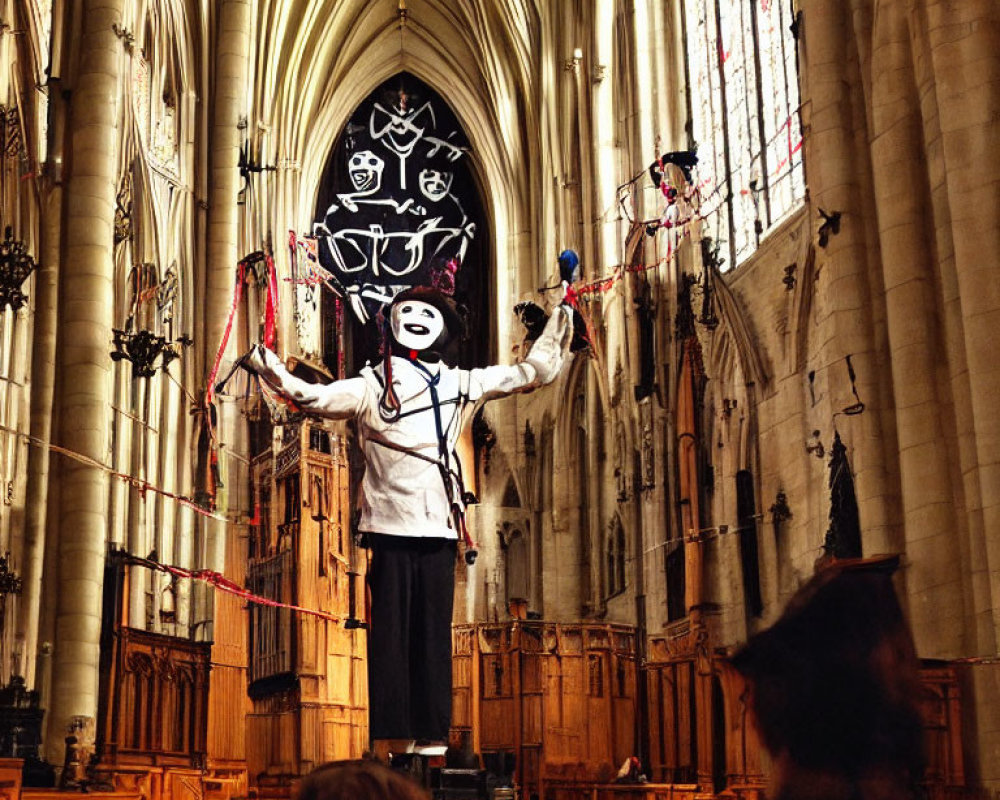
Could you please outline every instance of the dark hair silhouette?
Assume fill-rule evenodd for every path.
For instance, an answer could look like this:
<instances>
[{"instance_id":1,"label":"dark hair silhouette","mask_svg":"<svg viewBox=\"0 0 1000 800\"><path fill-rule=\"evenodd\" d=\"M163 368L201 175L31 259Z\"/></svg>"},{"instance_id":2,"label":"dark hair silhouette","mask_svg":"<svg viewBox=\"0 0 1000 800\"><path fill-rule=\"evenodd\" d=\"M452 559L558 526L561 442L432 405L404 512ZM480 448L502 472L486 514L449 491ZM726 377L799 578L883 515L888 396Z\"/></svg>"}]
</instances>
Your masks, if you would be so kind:
<instances>
[{"instance_id":1,"label":"dark hair silhouette","mask_svg":"<svg viewBox=\"0 0 1000 800\"><path fill-rule=\"evenodd\" d=\"M865 782L877 782L879 796L907 797L922 777L924 764L923 729L920 711L921 687L914 645L891 582L891 570L838 566L825 569L797 592L776 625L754 637L733 659L733 666L748 679L751 687L751 703L765 747L779 760L800 771L821 773L848 788L849 796L865 797ZM791 785L782 785L779 798L813 793Z\"/></svg>"},{"instance_id":2,"label":"dark hair silhouette","mask_svg":"<svg viewBox=\"0 0 1000 800\"><path fill-rule=\"evenodd\" d=\"M405 775L391 769L380 762L371 760L334 761L320 766L303 778L295 795L296 800L430 800L430 795Z\"/></svg>"}]
</instances>

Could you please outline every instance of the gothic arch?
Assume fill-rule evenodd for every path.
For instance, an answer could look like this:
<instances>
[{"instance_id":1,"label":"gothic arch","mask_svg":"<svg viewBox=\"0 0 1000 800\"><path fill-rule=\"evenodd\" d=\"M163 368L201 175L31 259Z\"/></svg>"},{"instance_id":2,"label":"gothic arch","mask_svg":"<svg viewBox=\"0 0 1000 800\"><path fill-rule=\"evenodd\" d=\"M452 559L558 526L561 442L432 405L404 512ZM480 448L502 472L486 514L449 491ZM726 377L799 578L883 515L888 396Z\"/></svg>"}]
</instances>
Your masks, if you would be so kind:
<instances>
[{"instance_id":1,"label":"gothic arch","mask_svg":"<svg viewBox=\"0 0 1000 800\"><path fill-rule=\"evenodd\" d=\"M475 40L473 27L464 27L446 3L430 1L424 5L442 10L442 28L432 31L409 22L402 35L396 16L385 16L381 22L355 27L345 41L327 28L311 37L305 25L285 48L291 50L283 79L261 82L274 88L274 107L263 98L262 108L276 107L277 113L302 117L298 102L309 102L301 131L288 129L293 141L275 143L279 152L284 148L288 157L300 157L302 175L317 175L338 134L352 110L377 86L400 71L410 72L447 99L468 134L483 170L477 177L488 180L489 187L517 186L515 164L519 142L508 140L499 129L509 121L528 92L525 79L499 73L494 66L478 60L487 58L481 43ZM510 39L497 45L507 52L520 50ZM312 209L315 196L302 198L300 209ZM328 43L325 48L308 46L323 37ZM458 46L467 56L464 63L454 55ZM304 192L315 195L315 186L304 186ZM281 64L281 53L278 59L267 59L271 65ZM302 71L296 66L309 63ZM478 33L488 33L480 26Z\"/></svg>"},{"instance_id":2,"label":"gothic arch","mask_svg":"<svg viewBox=\"0 0 1000 800\"><path fill-rule=\"evenodd\" d=\"M589 358L574 358L564 380L560 386L560 399L558 407L565 409L569 412L561 414L557 422L558 428L558 438L567 450L573 447L576 427L582 423L576 416L576 411L581 402L581 396L585 399L587 388L588 368Z\"/></svg>"},{"instance_id":3,"label":"gothic arch","mask_svg":"<svg viewBox=\"0 0 1000 800\"><path fill-rule=\"evenodd\" d=\"M522 504L519 491L518 491L514 475L509 474L501 501L502 508L521 508Z\"/></svg>"},{"instance_id":4,"label":"gothic arch","mask_svg":"<svg viewBox=\"0 0 1000 800\"><path fill-rule=\"evenodd\" d=\"M601 371L602 363L590 356L584 350L573 356L573 360L565 374L565 378L559 382L558 389L560 396L559 402L555 407L567 409L572 408L577 393L593 394L600 410L600 419L610 424L613 418L608 413L613 406L610 396L607 378ZM559 438L568 448L573 428L577 423L572 414L561 414L557 424L559 425ZM620 389L623 395L630 394L630 387L626 386ZM615 408L620 408L621 399Z\"/></svg>"},{"instance_id":5,"label":"gothic arch","mask_svg":"<svg viewBox=\"0 0 1000 800\"><path fill-rule=\"evenodd\" d=\"M193 333L192 305L193 231L188 228L194 201L189 174L193 166L182 151L194 120L190 76L195 74L191 32L183 4L149 2L130 6L123 25L135 38L125 44L127 70L139 69L145 77L143 90L132 80L125 82L125 123L122 128L119 164L119 188L122 193L119 215L126 228L116 231L117 289L132 267L128 261L154 263L159 282L171 267L177 282L173 297L184 318L174 328L174 334ZM126 252L132 247L131 259Z\"/></svg>"},{"instance_id":6,"label":"gothic arch","mask_svg":"<svg viewBox=\"0 0 1000 800\"><path fill-rule=\"evenodd\" d=\"M117 208L114 230L114 296L113 327L124 328L132 316L132 331L147 330L174 343L183 336L200 336L193 323L200 308L193 301L196 280L193 127L198 120L192 83L197 81L189 17L182 3L151 0L126 6L120 37L123 50L120 95L122 122L118 129ZM134 380L129 361L119 361L114 369L113 463L117 469L146 479L170 492L181 492L191 484L190 465L198 452L197 436L192 436L193 422L184 411L183 387L197 385L194 353L178 346L182 357L170 365L173 381L162 374L158 360L154 377ZM193 516L171 500L144 500L135 488L118 482L112 483L109 535L137 552L155 550L181 563L191 561ZM158 615L165 583L163 576L141 574L132 581L142 599L132 604L133 624L157 630L161 623L183 626L189 624L190 588L184 586L168 600L175 610L165 618ZM173 632L183 636L183 627L172 627Z\"/></svg>"},{"instance_id":7,"label":"gothic arch","mask_svg":"<svg viewBox=\"0 0 1000 800\"><path fill-rule=\"evenodd\" d=\"M719 314L720 324L714 335L712 351L732 348L731 358L738 360L748 383L752 382L763 391L768 388L769 376L765 362L741 307L740 302L724 278L716 272L712 285L715 295L715 301ZM709 368L712 373L716 372L717 365L710 357Z\"/></svg>"},{"instance_id":8,"label":"gothic arch","mask_svg":"<svg viewBox=\"0 0 1000 800\"><path fill-rule=\"evenodd\" d=\"M624 592L627 586L628 574L628 544L626 532L620 513L615 512L606 526L603 551L603 594L606 599L616 596Z\"/></svg>"},{"instance_id":9,"label":"gothic arch","mask_svg":"<svg viewBox=\"0 0 1000 800\"><path fill-rule=\"evenodd\" d=\"M721 411L743 419L736 442L733 470L750 469L757 473L758 456L756 448L757 426L757 404L769 389L769 377L764 358L743 313L739 299L722 276L717 274L712 285L715 293L715 304L721 324L707 339L705 366L710 380L706 387L705 406L706 415ZM711 421L713 429L717 421L714 417ZM737 407L725 405L736 401Z\"/></svg>"},{"instance_id":10,"label":"gothic arch","mask_svg":"<svg viewBox=\"0 0 1000 800\"><path fill-rule=\"evenodd\" d=\"M351 111L377 86L399 72L410 72L445 98L468 135L472 151L469 167L479 187L491 240L493 272L497 276L494 301L497 308L511 308L520 287L532 273L531 232L537 215L528 198L534 156L523 143L536 137L541 122L535 115L525 65L510 70L488 58L490 52L516 53L527 60L537 24L534 12L485 19L463 18L472 11L438 0L430 0L422 5L421 19L434 19L434 25L420 25L411 17L402 35L396 13L369 14L363 25L344 12L321 21L315 12L293 29L291 4L268 3L259 11L262 28L290 32L276 38L275 52L263 52L258 67L265 75L256 105L283 117L301 120L299 125L275 125L278 135L263 134L262 156L279 165L276 182L274 217L306 229L311 225L323 165ZM501 351L512 336L512 319L502 314L497 317L497 337ZM263 127L269 130L274 120L263 119ZM482 38L493 39L491 47L483 47Z\"/></svg>"},{"instance_id":11,"label":"gothic arch","mask_svg":"<svg viewBox=\"0 0 1000 800\"><path fill-rule=\"evenodd\" d=\"M768 377L764 358L743 315L739 299L721 276L717 276L714 284L719 326L708 338L709 344L704 350L708 377L704 398L703 419L712 438L707 441L715 482L709 505L712 523L730 526L737 537L732 549L718 547L706 561L706 568L717 573L716 580L721 579L722 569L738 570L742 599L735 595L730 600L742 607L748 621L761 615L764 603L761 591L761 574L770 552L763 553L757 514L762 495L759 443L758 403L768 390Z\"/></svg>"},{"instance_id":12,"label":"gothic arch","mask_svg":"<svg viewBox=\"0 0 1000 800\"><path fill-rule=\"evenodd\" d=\"M503 553L503 577L505 600L508 606L512 600L529 601L533 594L532 585L530 521L525 520L514 522L504 522L498 531Z\"/></svg>"}]
</instances>

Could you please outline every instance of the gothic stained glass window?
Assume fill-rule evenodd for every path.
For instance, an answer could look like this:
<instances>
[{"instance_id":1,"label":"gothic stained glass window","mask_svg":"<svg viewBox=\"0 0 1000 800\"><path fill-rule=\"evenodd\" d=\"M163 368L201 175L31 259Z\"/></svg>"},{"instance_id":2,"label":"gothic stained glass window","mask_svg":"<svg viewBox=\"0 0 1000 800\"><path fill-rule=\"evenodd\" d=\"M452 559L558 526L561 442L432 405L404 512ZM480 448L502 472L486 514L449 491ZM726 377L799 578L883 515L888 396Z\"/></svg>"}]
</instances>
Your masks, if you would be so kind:
<instances>
[{"instance_id":1,"label":"gothic stained glass window","mask_svg":"<svg viewBox=\"0 0 1000 800\"><path fill-rule=\"evenodd\" d=\"M473 186L465 156L469 149L465 134L447 103L433 90L413 76L403 72L384 82L354 111L333 154L335 174L324 177L326 205L314 227L321 265L335 276L360 320L365 321L399 290L414 285L435 286L449 294L456 291L455 280L477 231Z\"/></svg>"},{"instance_id":2,"label":"gothic stained glass window","mask_svg":"<svg viewBox=\"0 0 1000 800\"><path fill-rule=\"evenodd\" d=\"M723 242L722 253L728 253L727 267L741 263L755 251L762 237L798 205L805 195L795 41L790 27L793 19L792 0L685 0L692 136L697 144L699 160L696 181L706 225L705 234Z\"/></svg>"},{"instance_id":3,"label":"gothic stained glass window","mask_svg":"<svg viewBox=\"0 0 1000 800\"><path fill-rule=\"evenodd\" d=\"M351 374L378 354L372 343L382 341L375 318L383 303L408 286L436 286L468 309L480 333L463 341L456 356L460 367L471 368L495 362L495 314L491 311L494 281L490 238L473 151L460 121L446 99L414 75L402 72L384 81L362 100L345 122L328 157L318 189L312 237L298 237L294 250L297 267L309 278L318 266L331 273L342 299L309 285L297 286L298 333L303 352L315 352L320 345L318 325L322 324L326 340L324 361L336 375Z\"/></svg>"}]
</instances>

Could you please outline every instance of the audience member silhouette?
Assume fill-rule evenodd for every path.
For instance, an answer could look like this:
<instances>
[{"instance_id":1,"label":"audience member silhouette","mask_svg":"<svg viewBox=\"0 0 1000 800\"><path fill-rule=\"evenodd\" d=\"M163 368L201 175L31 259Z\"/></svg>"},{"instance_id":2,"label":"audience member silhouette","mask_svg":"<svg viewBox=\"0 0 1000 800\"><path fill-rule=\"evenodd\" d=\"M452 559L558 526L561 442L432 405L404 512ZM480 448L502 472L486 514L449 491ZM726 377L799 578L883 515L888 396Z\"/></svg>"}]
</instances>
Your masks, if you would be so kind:
<instances>
[{"instance_id":1,"label":"audience member silhouette","mask_svg":"<svg viewBox=\"0 0 1000 800\"><path fill-rule=\"evenodd\" d=\"M891 569L841 565L826 568L798 591L774 626L751 639L733 659L734 667L749 680L751 707L764 744L774 760L775 800L904 800L915 797L924 766L923 729L920 711L921 687L914 644L892 585Z\"/></svg>"},{"instance_id":2,"label":"audience member silhouette","mask_svg":"<svg viewBox=\"0 0 1000 800\"><path fill-rule=\"evenodd\" d=\"M331 762L320 766L303 778L296 793L296 800L430 800L430 795L404 774L391 769L379 761L361 760Z\"/></svg>"}]
</instances>

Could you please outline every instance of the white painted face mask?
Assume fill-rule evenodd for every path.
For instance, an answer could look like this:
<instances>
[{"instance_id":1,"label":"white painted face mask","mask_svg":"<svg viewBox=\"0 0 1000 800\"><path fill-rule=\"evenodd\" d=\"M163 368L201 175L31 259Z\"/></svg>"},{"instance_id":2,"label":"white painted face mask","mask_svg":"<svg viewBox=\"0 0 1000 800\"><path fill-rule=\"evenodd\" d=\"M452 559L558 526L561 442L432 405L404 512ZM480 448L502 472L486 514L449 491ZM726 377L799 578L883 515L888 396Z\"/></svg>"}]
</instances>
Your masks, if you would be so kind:
<instances>
[{"instance_id":1,"label":"white painted face mask","mask_svg":"<svg viewBox=\"0 0 1000 800\"><path fill-rule=\"evenodd\" d=\"M433 306L425 302L417 300L407 300L392 307L391 318L391 329L393 337L401 346L410 350L422 351L433 345L444 330L444 321L441 312Z\"/></svg>"}]
</instances>

